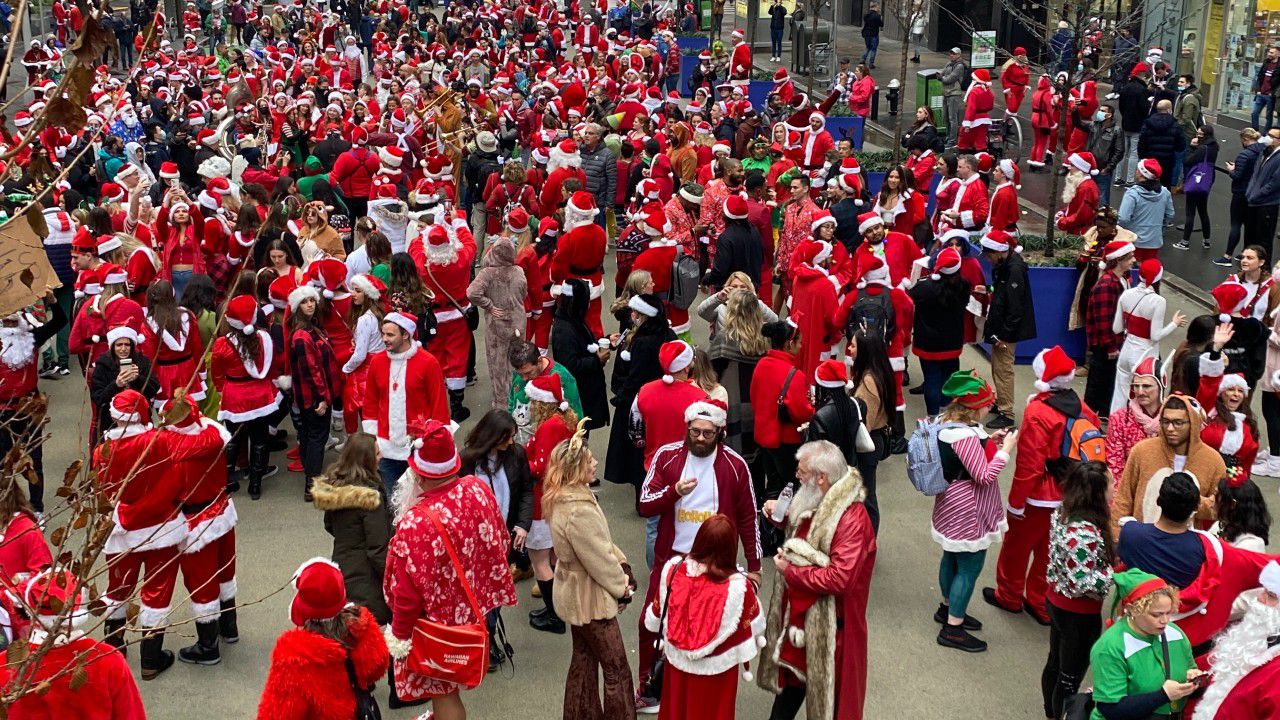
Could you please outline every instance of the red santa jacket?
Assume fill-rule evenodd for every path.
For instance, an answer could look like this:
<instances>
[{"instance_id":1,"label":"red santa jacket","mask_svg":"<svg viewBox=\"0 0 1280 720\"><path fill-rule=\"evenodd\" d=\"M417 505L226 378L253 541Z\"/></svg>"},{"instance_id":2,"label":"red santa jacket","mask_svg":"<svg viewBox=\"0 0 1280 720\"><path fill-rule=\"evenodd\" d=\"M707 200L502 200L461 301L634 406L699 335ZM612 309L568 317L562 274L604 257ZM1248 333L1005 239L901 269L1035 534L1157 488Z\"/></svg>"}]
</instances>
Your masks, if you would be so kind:
<instances>
[{"instance_id":1,"label":"red santa jacket","mask_svg":"<svg viewBox=\"0 0 1280 720\"><path fill-rule=\"evenodd\" d=\"M1014 61L1006 65L1000 76L1000 81L1006 101L1007 108L1010 112L1017 113L1024 97L1029 83L1029 73L1028 68Z\"/></svg>"},{"instance_id":2,"label":"red santa jacket","mask_svg":"<svg viewBox=\"0 0 1280 720\"><path fill-rule=\"evenodd\" d=\"M658 449L670 443L682 442L687 433L687 424L684 419L684 412L692 404L706 399L707 393L691 381L666 382L663 378L646 383L641 387L630 410L634 421L638 420L644 427L644 467L648 470Z\"/></svg>"},{"instance_id":3,"label":"red santa jacket","mask_svg":"<svg viewBox=\"0 0 1280 720\"><path fill-rule=\"evenodd\" d=\"M212 381L222 397L218 419L224 421L243 422L268 415L275 411L283 400L283 396L276 386L276 378L281 374L277 366L274 343L270 333L258 329L257 336L261 345L258 357L244 359L239 352L237 330L216 339L210 354L209 368Z\"/></svg>"},{"instance_id":4,"label":"red santa jacket","mask_svg":"<svg viewBox=\"0 0 1280 720\"><path fill-rule=\"evenodd\" d=\"M842 338L843 326L833 324L839 307L837 286L841 282L823 269L802 263L793 267L792 280L791 313L800 329L801 349L796 363L801 372L797 381L807 387L822 356Z\"/></svg>"},{"instance_id":5,"label":"red santa jacket","mask_svg":"<svg viewBox=\"0 0 1280 720\"><path fill-rule=\"evenodd\" d=\"M453 237L457 238L456 259L448 265L441 265L430 262L427 253L425 236L420 236L409 243L408 252L414 261L423 283L436 296L433 302L435 320L439 323L463 320L462 311L470 306L466 291L470 283L472 266L477 250L475 240L464 218L454 218L452 225Z\"/></svg>"},{"instance_id":6,"label":"red santa jacket","mask_svg":"<svg viewBox=\"0 0 1280 720\"><path fill-rule=\"evenodd\" d=\"M643 517L659 517L654 553L654 568L661 568L674 555L673 544L675 540L675 510L681 497L675 488L676 482L682 478L688 452L682 441L668 444L658 449L653 458L642 487L638 510ZM755 499L751 476L745 460L727 445L720 444L713 465L717 486L717 512L726 515L734 524L743 549L749 571L758 572L761 566L761 551Z\"/></svg>"},{"instance_id":7,"label":"red santa jacket","mask_svg":"<svg viewBox=\"0 0 1280 720\"><path fill-rule=\"evenodd\" d=\"M75 718L79 720L145 720L146 712L136 684L124 655L111 646L88 637L78 637L63 643L56 643L33 669L28 681L34 686L47 681L50 685L48 692L30 692L23 695L7 708L11 720L51 720L55 718ZM21 666L8 663L7 650L0 657L0 682L7 686L14 681ZM74 691L70 688L74 674L67 670L77 664L82 664L88 680Z\"/></svg>"},{"instance_id":8,"label":"red santa jacket","mask_svg":"<svg viewBox=\"0 0 1280 720\"><path fill-rule=\"evenodd\" d=\"M603 267L607 238L603 229L592 222L571 229L561 236L551 263L551 278L553 285L571 278L579 278L587 280L592 285L591 294L593 299L599 298L603 291Z\"/></svg>"},{"instance_id":9,"label":"red santa jacket","mask_svg":"<svg viewBox=\"0 0 1280 720\"><path fill-rule=\"evenodd\" d=\"M347 720L356 714L356 699L345 667L346 659L350 659L358 681L367 688L385 677L390 659L385 640L376 621L367 609L361 607L358 618L347 625L353 643L350 650L336 641L301 628L291 629L282 634L276 642L258 711L258 718L276 720Z\"/></svg>"},{"instance_id":10,"label":"red santa jacket","mask_svg":"<svg viewBox=\"0 0 1280 720\"><path fill-rule=\"evenodd\" d=\"M807 169L817 169L823 166L827 152L833 149L835 145L831 135L824 129L815 130L811 129L805 131L802 142L799 147L799 165Z\"/></svg>"},{"instance_id":11,"label":"red santa jacket","mask_svg":"<svg viewBox=\"0 0 1280 720\"><path fill-rule=\"evenodd\" d=\"M980 231L986 224L989 211L988 191L979 175L975 173L966 180L959 179L959 189L950 209L958 213L959 217L952 226L973 232Z\"/></svg>"},{"instance_id":12,"label":"red santa jacket","mask_svg":"<svg viewBox=\"0 0 1280 720\"><path fill-rule=\"evenodd\" d=\"M744 41L740 41L734 46L729 67L729 73L732 79L746 80L750 78L750 73L753 66L752 51L751 46Z\"/></svg>"},{"instance_id":13,"label":"red santa jacket","mask_svg":"<svg viewBox=\"0 0 1280 720\"><path fill-rule=\"evenodd\" d=\"M883 258L888 268L891 284L898 288L903 282L911 277L913 263L924 255L912 237L900 232L890 231L885 234L881 247L878 251L866 240L858 245L849 264L855 267L861 266L871 254L877 255Z\"/></svg>"},{"instance_id":14,"label":"red santa jacket","mask_svg":"<svg viewBox=\"0 0 1280 720\"><path fill-rule=\"evenodd\" d=\"M905 347L910 344L914 318L914 303L911 298L905 291L898 287L888 288L881 284L869 283L864 291L873 297L887 291L894 312L895 332L893 337L887 338L887 349L891 367L895 371L905 371ZM846 328L848 315L859 296L859 291L853 291L846 294L833 318L833 323L836 327Z\"/></svg>"},{"instance_id":15,"label":"red santa jacket","mask_svg":"<svg viewBox=\"0 0 1280 720\"><path fill-rule=\"evenodd\" d=\"M211 428L218 433L222 443L213 445L205 453L174 463L170 470L183 480L181 507L188 529L187 537L183 544L183 554L195 554L233 530L239 520L234 505L226 492L227 478L226 463L221 461L230 434L222 425L201 415L194 422L183 425L167 425L163 431L190 438Z\"/></svg>"},{"instance_id":16,"label":"red santa jacket","mask_svg":"<svg viewBox=\"0 0 1280 720\"><path fill-rule=\"evenodd\" d=\"M802 376L797 366L797 358L784 351L771 349L760 360L752 377L750 395L753 408L759 408L754 413L754 431L756 442L762 447L771 449L779 447L782 443L799 444L802 439L797 427L812 418L814 410L808 398L808 379ZM791 419L789 423L783 424L776 409L779 399L783 400ZM790 374L791 381L784 394L783 389Z\"/></svg>"},{"instance_id":17,"label":"red santa jacket","mask_svg":"<svg viewBox=\"0 0 1280 720\"><path fill-rule=\"evenodd\" d=\"M128 286L131 290L131 296L133 300L141 305L145 302L145 293L150 284L155 280L160 269L160 260L158 255L150 248L140 244L129 257L125 267Z\"/></svg>"},{"instance_id":18,"label":"red santa jacket","mask_svg":"<svg viewBox=\"0 0 1280 720\"><path fill-rule=\"evenodd\" d=\"M994 98L989 84L985 83L973 82L965 93L965 114L962 123L962 127L967 128L990 125L990 113L994 106Z\"/></svg>"},{"instance_id":19,"label":"red santa jacket","mask_svg":"<svg viewBox=\"0 0 1280 720\"><path fill-rule=\"evenodd\" d=\"M698 676L717 675L754 658L759 650L756 639L762 637L765 629L765 614L753 585L739 571L723 581L714 581L701 571L699 564L682 556L677 556L670 559L661 570L658 589L644 610L643 622L646 629L657 634L665 625L663 654L675 669ZM663 608L667 617L663 621Z\"/></svg>"},{"instance_id":20,"label":"red santa jacket","mask_svg":"<svg viewBox=\"0 0 1280 720\"><path fill-rule=\"evenodd\" d=\"M905 166L913 175L915 183L916 192L927 196L935 171L937 157L931 149L926 149L918 156L909 156L905 162Z\"/></svg>"},{"instance_id":21,"label":"red santa jacket","mask_svg":"<svg viewBox=\"0 0 1280 720\"><path fill-rule=\"evenodd\" d=\"M1064 232L1082 236L1086 230L1093 226L1099 204L1100 196L1098 186L1092 177L1086 177L1078 187L1067 208L1063 211L1058 211L1056 227Z\"/></svg>"},{"instance_id":22,"label":"red santa jacket","mask_svg":"<svg viewBox=\"0 0 1280 720\"><path fill-rule=\"evenodd\" d=\"M344 196L363 199L368 197L373 178L381 165L378 155L367 147L355 147L338 156L330 176L330 182L339 186Z\"/></svg>"},{"instance_id":23,"label":"red santa jacket","mask_svg":"<svg viewBox=\"0 0 1280 720\"><path fill-rule=\"evenodd\" d=\"M651 274L654 284L653 292L665 298L670 289L672 268L676 258L677 249L675 240L658 238L652 241L649 246L637 256L632 266L632 271L645 270ZM675 333L682 333L691 329L688 309L679 308L669 302L664 301L667 318Z\"/></svg>"},{"instance_id":24,"label":"red santa jacket","mask_svg":"<svg viewBox=\"0 0 1280 720\"><path fill-rule=\"evenodd\" d=\"M1229 690L1211 717L1215 720L1273 720L1280 716L1280 661L1276 661L1280 654L1280 646L1271 646L1266 651L1267 661L1259 665L1239 679ZM1202 700L1198 707L1205 705ZM1215 679L1215 684L1223 681Z\"/></svg>"},{"instance_id":25,"label":"red santa jacket","mask_svg":"<svg viewBox=\"0 0 1280 720\"><path fill-rule=\"evenodd\" d=\"M1081 401L1074 391L1068 389L1038 393L1030 399L1023 414L1023 420L1019 433L1014 473L1008 497L1008 508L1012 514L1022 516L1027 504L1045 508L1053 508L1061 505L1061 488L1047 465L1060 457L1067 416L1083 417L1098 425L1097 414Z\"/></svg>"},{"instance_id":26,"label":"red santa jacket","mask_svg":"<svg viewBox=\"0 0 1280 720\"><path fill-rule=\"evenodd\" d=\"M1208 533L1193 529L1200 537L1204 547L1205 561L1199 573L1189 586L1180 590L1178 612L1171 618L1187 636L1193 648L1197 648L1211 639L1226 627L1234 600L1244 591L1259 587L1258 578L1264 566L1277 556L1237 548Z\"/></svg>"},{"instance_id":27,"label":"red santa jacket","mask_svg":"<svg viewBox=\"0 0 1280 720\"><path fill-rule=\"evenodd\" d=\"M402 353L391 353L385 350L369 356L362 410L362 423L364 431L377 437L381 454L390 459L404 460L408 458L412 439L407 434L407 426L423 420L434 419L446 424L451 423L443 373L437 359L415 342L410 348ZM405 367L398 382L390 377L393 363Z\"/></svg>"},{"instance_id":28,"label":"red santa jacket","mask_svg":"<svg viewBox=\"0 0 1280 720\"><path fill-rule=\"evenodd\" d=\"M1009 232L1016 231L1016 225L1020 217L1020 211L1016 189L1012 182L1005 182L997 187L991 199L988 226L993 229Z\"/></svg>"},{"instance_id":29,"label":"red santa jacket","mask_svg":"<svg viewBox=\"0 0 1280 720\"><path fill-rule=\"evenodd\" d=\"M109 554L173 547L183 542L186 536L186 524L179 517L185 486L184 477L172 471L171 464L209 453L225 444L219 428L209 427L192 436L159 431L148 425L133 424L106 430L103 442L94 452L94 463L101 493L116 503L114 514L115 525L103 549Z\"/></svg>"}]
</instances>

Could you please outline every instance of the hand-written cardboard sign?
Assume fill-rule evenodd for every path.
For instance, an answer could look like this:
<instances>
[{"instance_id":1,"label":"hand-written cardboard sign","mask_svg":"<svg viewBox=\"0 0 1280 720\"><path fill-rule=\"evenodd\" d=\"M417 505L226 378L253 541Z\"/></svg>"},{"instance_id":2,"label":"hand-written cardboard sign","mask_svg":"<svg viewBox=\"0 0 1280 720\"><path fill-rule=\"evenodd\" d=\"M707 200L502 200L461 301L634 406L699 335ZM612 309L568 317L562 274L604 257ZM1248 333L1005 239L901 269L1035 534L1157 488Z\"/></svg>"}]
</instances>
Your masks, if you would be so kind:
<instances>
[{"instance_id":1,"label":"hand-written cardboard sign","mask_svg":"<svg viewBox=\"0 0 1280 720\"><path fill-rule=\"evenodd\" d=\"M25 215L39 215L38 209L33 208L23 215L11 219L0 226L0 316L7 315L34 304L45 294L47 288L59 288L61 284L44 251L42 238L35 231Z\"/></svg>"}]
</instances>

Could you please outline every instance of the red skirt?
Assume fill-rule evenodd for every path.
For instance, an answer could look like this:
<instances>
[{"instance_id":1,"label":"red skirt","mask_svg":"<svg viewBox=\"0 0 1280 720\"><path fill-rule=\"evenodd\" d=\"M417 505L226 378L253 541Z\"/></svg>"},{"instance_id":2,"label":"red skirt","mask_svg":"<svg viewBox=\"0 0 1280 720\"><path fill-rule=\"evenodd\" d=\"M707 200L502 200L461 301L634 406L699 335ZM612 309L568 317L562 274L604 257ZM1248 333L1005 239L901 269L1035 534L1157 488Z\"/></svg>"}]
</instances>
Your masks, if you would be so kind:
<instances>
[{"instance_id":1,"label":"red skirt","mask_svg":"<svg viewBox=\"0 0 1280 720\"><path fill-rule=\"evenodd\" d=\"M169 364L153 361L153 371L160 388L153 401L156 407L160 407L166 401L173 397L176 391L186 389L186 396L198 402L206 398L206 387L203 377L198 372L199 362L197 357L191 356L180 362Z\"/></svg>"},{"instance_id":2,"label":"red skirt","mask_svg":"<svg viewBox=\"0 0 1280 720\"><path fill-rule=\"evenodd\" d=\"M715 675L706 676L683 672L667 662L663 679L663 688L659 716L659 720L734 720L736 695L739 675L737 666Z\"/></svg>"}]
</instances>

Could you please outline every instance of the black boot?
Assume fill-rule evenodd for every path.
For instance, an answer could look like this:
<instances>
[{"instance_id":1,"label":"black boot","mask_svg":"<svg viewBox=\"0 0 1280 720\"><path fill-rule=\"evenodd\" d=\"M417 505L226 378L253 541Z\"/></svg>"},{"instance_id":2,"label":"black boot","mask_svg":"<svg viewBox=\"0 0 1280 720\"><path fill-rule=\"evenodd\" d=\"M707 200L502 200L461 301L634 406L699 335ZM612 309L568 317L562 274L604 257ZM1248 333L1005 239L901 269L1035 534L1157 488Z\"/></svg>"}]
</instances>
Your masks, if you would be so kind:
<instances>
[{"instance_id":1,"label":"black boot","mask_svg":"<svg viewBox=\"0 0 1280 720\"><path fill-rule=\"evenodd\" d=\"M262 481L267 475L267 462L269 454L269 449L267 445L259 443L252 446L250 453L249 488L249 495L252 500L258 500L261 496Z\"/></svg>"},{"instance_id":2,"label":"black boot","mask_svg":"<svg viewBox=\"0 0 1280 720\"><path fill-rule=\"evenodd\" d=\"M118 650L123 655L127 657L127 647L125 639L125 626L127 621L124 617L117 620L107 619L104 624L104 642Z\"/></svg>"},{"instance_id":3,"label":"black boot","mask_svg":"<svg viewBox=\"0 0 1280 720\"><path fill-rule=\"evenodd\" d=\"M174 653L163 648L165 635L163 631L150 631L141 642L141 676L144 681L152 680L172 666L175 661Z\"/></svg>"},{"instance_id":4,"label":"black boot","mask_svg":"<svg viewBox=\"0 0 1280 720\"><path fill-rule=\"evenodd\" d=\"M196 622L197 639L196 643L178 651L178 659L185 663L204 665L215 665L220 663L219 638L219 624L216 620L208 622Z\"/></svg>"},{"instance_id":5,"label":"black boot","mask_svg":"<svg viewBox=\"0 0 1280 720\"><path fill-rule=\"evenodd\" d=\"M227 469L227 490L228 494L232 494L240 490L240 481L239 483L240 474L235 466L234 462L229 462Z\"/></svg>"},{"instance_id":6,"label":"black boot","mask_svg":"<svg viewBox=\"0 0 1280 720\"><path fill-rule=\"evenodd\" d=\"M219 618L219 623L220 633L222 640L229 644L235 644L239 641L237 621L237 613L235 599L221 600L221 610Z\"/></svg>"},{"instance_id":7,"label":"black boot","mask_svg":"<svg viewBox=\"0 0 1280 720\"><path fill-rule=\"evenodd\" d=\"M422 705L428 702L429 699L414 700L412 701L400 699L396 690L394 676L394 661L389 665L387 675L389 691L388 704L388 709L397 709Z\"/></svg>"},{"instance_id":8,"label":"black boot","mask_svg":"<svg viewBox=\"0 0 1280 720\"><path fill-rule=\"evenodd\" d=\"M464 406L464 390L453 390L448 390L451 417L453 421L460 423L466 420L470 417L470 411Z\"/></svg>"},{"instance_id":9,"label":"black boot","mask_svg":"<svg viewBox=\"0 0 1280 720\"><path fill-rule=\"evenodd\" d=\"M553 595L553 580L538 580L537 583L542 594L542 598L546 607L546 612L535 615L530 615L530 624L534 629L555 634L564 634L567 630L564 622L558 615L555 610Z\"/></svg>"},{"instance_id":10,"label":"black boot","mask_svg":"<svg viewBox=\"0 0 1280 720\"><path fill-rule=\"evenodd\" d=\"M313 495L312 490L314 482L314 478L308 477L305 479L304 492L304 501L309 503L313 502Z\"/></svg>"}]
</instances>

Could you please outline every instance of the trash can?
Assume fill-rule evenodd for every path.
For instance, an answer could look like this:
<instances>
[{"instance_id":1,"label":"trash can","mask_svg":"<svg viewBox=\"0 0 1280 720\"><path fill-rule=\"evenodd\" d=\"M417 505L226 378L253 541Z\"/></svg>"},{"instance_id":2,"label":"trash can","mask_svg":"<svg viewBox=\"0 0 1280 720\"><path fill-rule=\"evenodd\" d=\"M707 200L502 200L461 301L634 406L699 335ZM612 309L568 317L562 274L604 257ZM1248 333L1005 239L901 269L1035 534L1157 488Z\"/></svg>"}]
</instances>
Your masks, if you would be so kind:
<instances>
[{"instance_id":1,"label":"trash can","mask_svg":"<svg viewBox=\"0 0 1280 720\"><path fill-rule=\"evenodd\" d=\"M917 72L916 107L926 105L933 110L936 121L936 126L940 134L944 134L947 130L947 123L941 79L941 71L936 69L926 69ZM902 111L913 115L916 108L904 109Z\"/></svg>"},{"instance_id":2,"label":"trash can","mask_svg":"<svg viewBox=\"0 0 1280 720\"><path fill-rule=\"evenodd\" d=\"M832 75L834 68L829 55L830 51L831 30L829 22L820 19L815 38L811 37L814 33L810 21L793 23L792 34L793 40L792 67L791 71L798 84L802 78L807 78L811 61L812 46L818 44L820 52L825 49L828 56L817 58L819 67L815 68L815 79L819 81L828 81Z\"/></svg>"}]
</instances>

